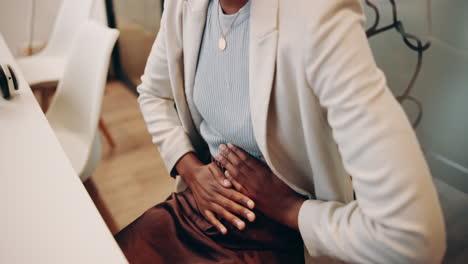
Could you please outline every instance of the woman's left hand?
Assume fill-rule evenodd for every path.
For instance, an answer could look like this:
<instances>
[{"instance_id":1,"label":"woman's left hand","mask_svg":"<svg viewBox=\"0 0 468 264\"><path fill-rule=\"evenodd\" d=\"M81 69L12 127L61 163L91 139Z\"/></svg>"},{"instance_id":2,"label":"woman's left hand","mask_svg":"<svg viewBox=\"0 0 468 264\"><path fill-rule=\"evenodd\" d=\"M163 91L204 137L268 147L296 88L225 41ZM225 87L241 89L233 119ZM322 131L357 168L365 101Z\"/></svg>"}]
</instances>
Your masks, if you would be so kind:
<instances>
[{"instance_id":1,"label":"woman's left hand","mask_svg":"<svg viewBox=\"0 0 468 264\"><path fill-rule=\"evenodd\" d=\"M219 148L221 152L215 157L220 164L226 169L225 174L237 190L254 200L257 209L266 215L279 222L297 230L298 230L298 216L300 208L305 199L289 187L276 176L268 167L239 148L229 143L227 146L223 144Z\"/></svg>"}]
</instances>

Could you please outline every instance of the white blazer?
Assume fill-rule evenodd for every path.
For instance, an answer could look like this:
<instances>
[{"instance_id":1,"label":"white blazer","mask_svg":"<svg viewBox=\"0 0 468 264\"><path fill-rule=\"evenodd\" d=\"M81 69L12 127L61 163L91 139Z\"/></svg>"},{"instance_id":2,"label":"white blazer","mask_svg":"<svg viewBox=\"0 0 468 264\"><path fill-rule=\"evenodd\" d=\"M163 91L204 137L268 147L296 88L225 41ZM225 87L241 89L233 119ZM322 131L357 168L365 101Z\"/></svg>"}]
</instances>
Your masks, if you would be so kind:
<instances>
[{"instance_id":1,"label":"white blazer","mask_svg":"<svg viewBox=\"0 0 468 264\"><path fill-rule=\"evenodd\" d=\"M354 263L439 263L445 251L445 230L439 201L427 166L415 135L404 113L388 88L384 75L376 66L363 29L364 16L359 0L251 0L250 35L250 103L254 132L259 147L274 173L294 190L311 198L300 207L299 226L309 260L323 255ZM193 150L201 157L207 153L206 144L196 130L202 119L189 111L193 108L192 92L197 62L209 0L171 0L166 2L160 30L151 52L141 84L138 88L140 105L149 130L169 171L175 176L174 166L183 154ZM177 175L177 192L187 187ZM353 201L353 188L357 199Z\"/></svg>"}]
</instances>

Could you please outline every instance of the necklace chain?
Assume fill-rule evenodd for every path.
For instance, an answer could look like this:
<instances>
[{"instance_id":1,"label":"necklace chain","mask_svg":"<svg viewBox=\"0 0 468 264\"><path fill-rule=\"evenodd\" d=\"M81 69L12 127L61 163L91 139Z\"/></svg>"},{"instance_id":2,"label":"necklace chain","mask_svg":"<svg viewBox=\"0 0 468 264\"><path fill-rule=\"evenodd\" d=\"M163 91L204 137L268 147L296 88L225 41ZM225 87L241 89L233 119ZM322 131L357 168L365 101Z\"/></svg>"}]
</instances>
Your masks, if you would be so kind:
<instances>
[{"instance_id":1,"label":"necklace chain","mask_svg":"<svg viewBox=\"0 0 468 264\"><path fill-rule=\"evenodd\" d=\"M223 31L223 30L220 19L220 9L222 8L220 2L220 0L218 0L218 8L217 13L218 23L221 33L221 35L218 40L218 45L220 50L224 50L226 47L226 36L231 32L233 25L237 19L240 13L240 9L237 13L231 23L225 34Z\"/></svg>"}]
</instances>

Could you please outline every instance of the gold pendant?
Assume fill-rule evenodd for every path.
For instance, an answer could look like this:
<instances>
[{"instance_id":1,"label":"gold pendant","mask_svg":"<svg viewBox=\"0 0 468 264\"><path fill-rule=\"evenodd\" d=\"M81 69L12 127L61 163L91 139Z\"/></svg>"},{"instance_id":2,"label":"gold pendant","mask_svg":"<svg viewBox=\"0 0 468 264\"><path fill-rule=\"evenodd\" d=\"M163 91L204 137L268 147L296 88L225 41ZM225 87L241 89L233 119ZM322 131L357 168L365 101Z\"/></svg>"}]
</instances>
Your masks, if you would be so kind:
<instances>
[{"instance_id":1,"label":"gold pendant","mask_svg":"<svg viewBox=\"0 0 468 264\"><path fill-rule=\"evenodd\" d=\"M221 51L224 51L226 48L227 44L226 40L222 35L220 38L219 36L218 42L218 46Z\"/></svg>"}]
</instances>

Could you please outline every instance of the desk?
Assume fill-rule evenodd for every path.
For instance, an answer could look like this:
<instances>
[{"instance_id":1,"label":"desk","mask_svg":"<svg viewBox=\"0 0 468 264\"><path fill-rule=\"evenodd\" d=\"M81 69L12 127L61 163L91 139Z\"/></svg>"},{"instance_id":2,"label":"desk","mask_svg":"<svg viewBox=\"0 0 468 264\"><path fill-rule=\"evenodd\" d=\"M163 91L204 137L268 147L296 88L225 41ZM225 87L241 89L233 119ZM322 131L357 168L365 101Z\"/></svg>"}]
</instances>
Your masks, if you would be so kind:
<instances>
[{"instance_id":1,"label":"desk","mask_svg":"<svg viewBox=\"0 0 468 264\"><path fill-rule=\"evenodd\" d=\"M125 258L74 170L60 145L14 60L2 36L0 34L0 63L11 65L17 73L20 86L18 93L9 102L0 97L0 263L100 263L128 263Z\"/></svg>"}]
</instances>

